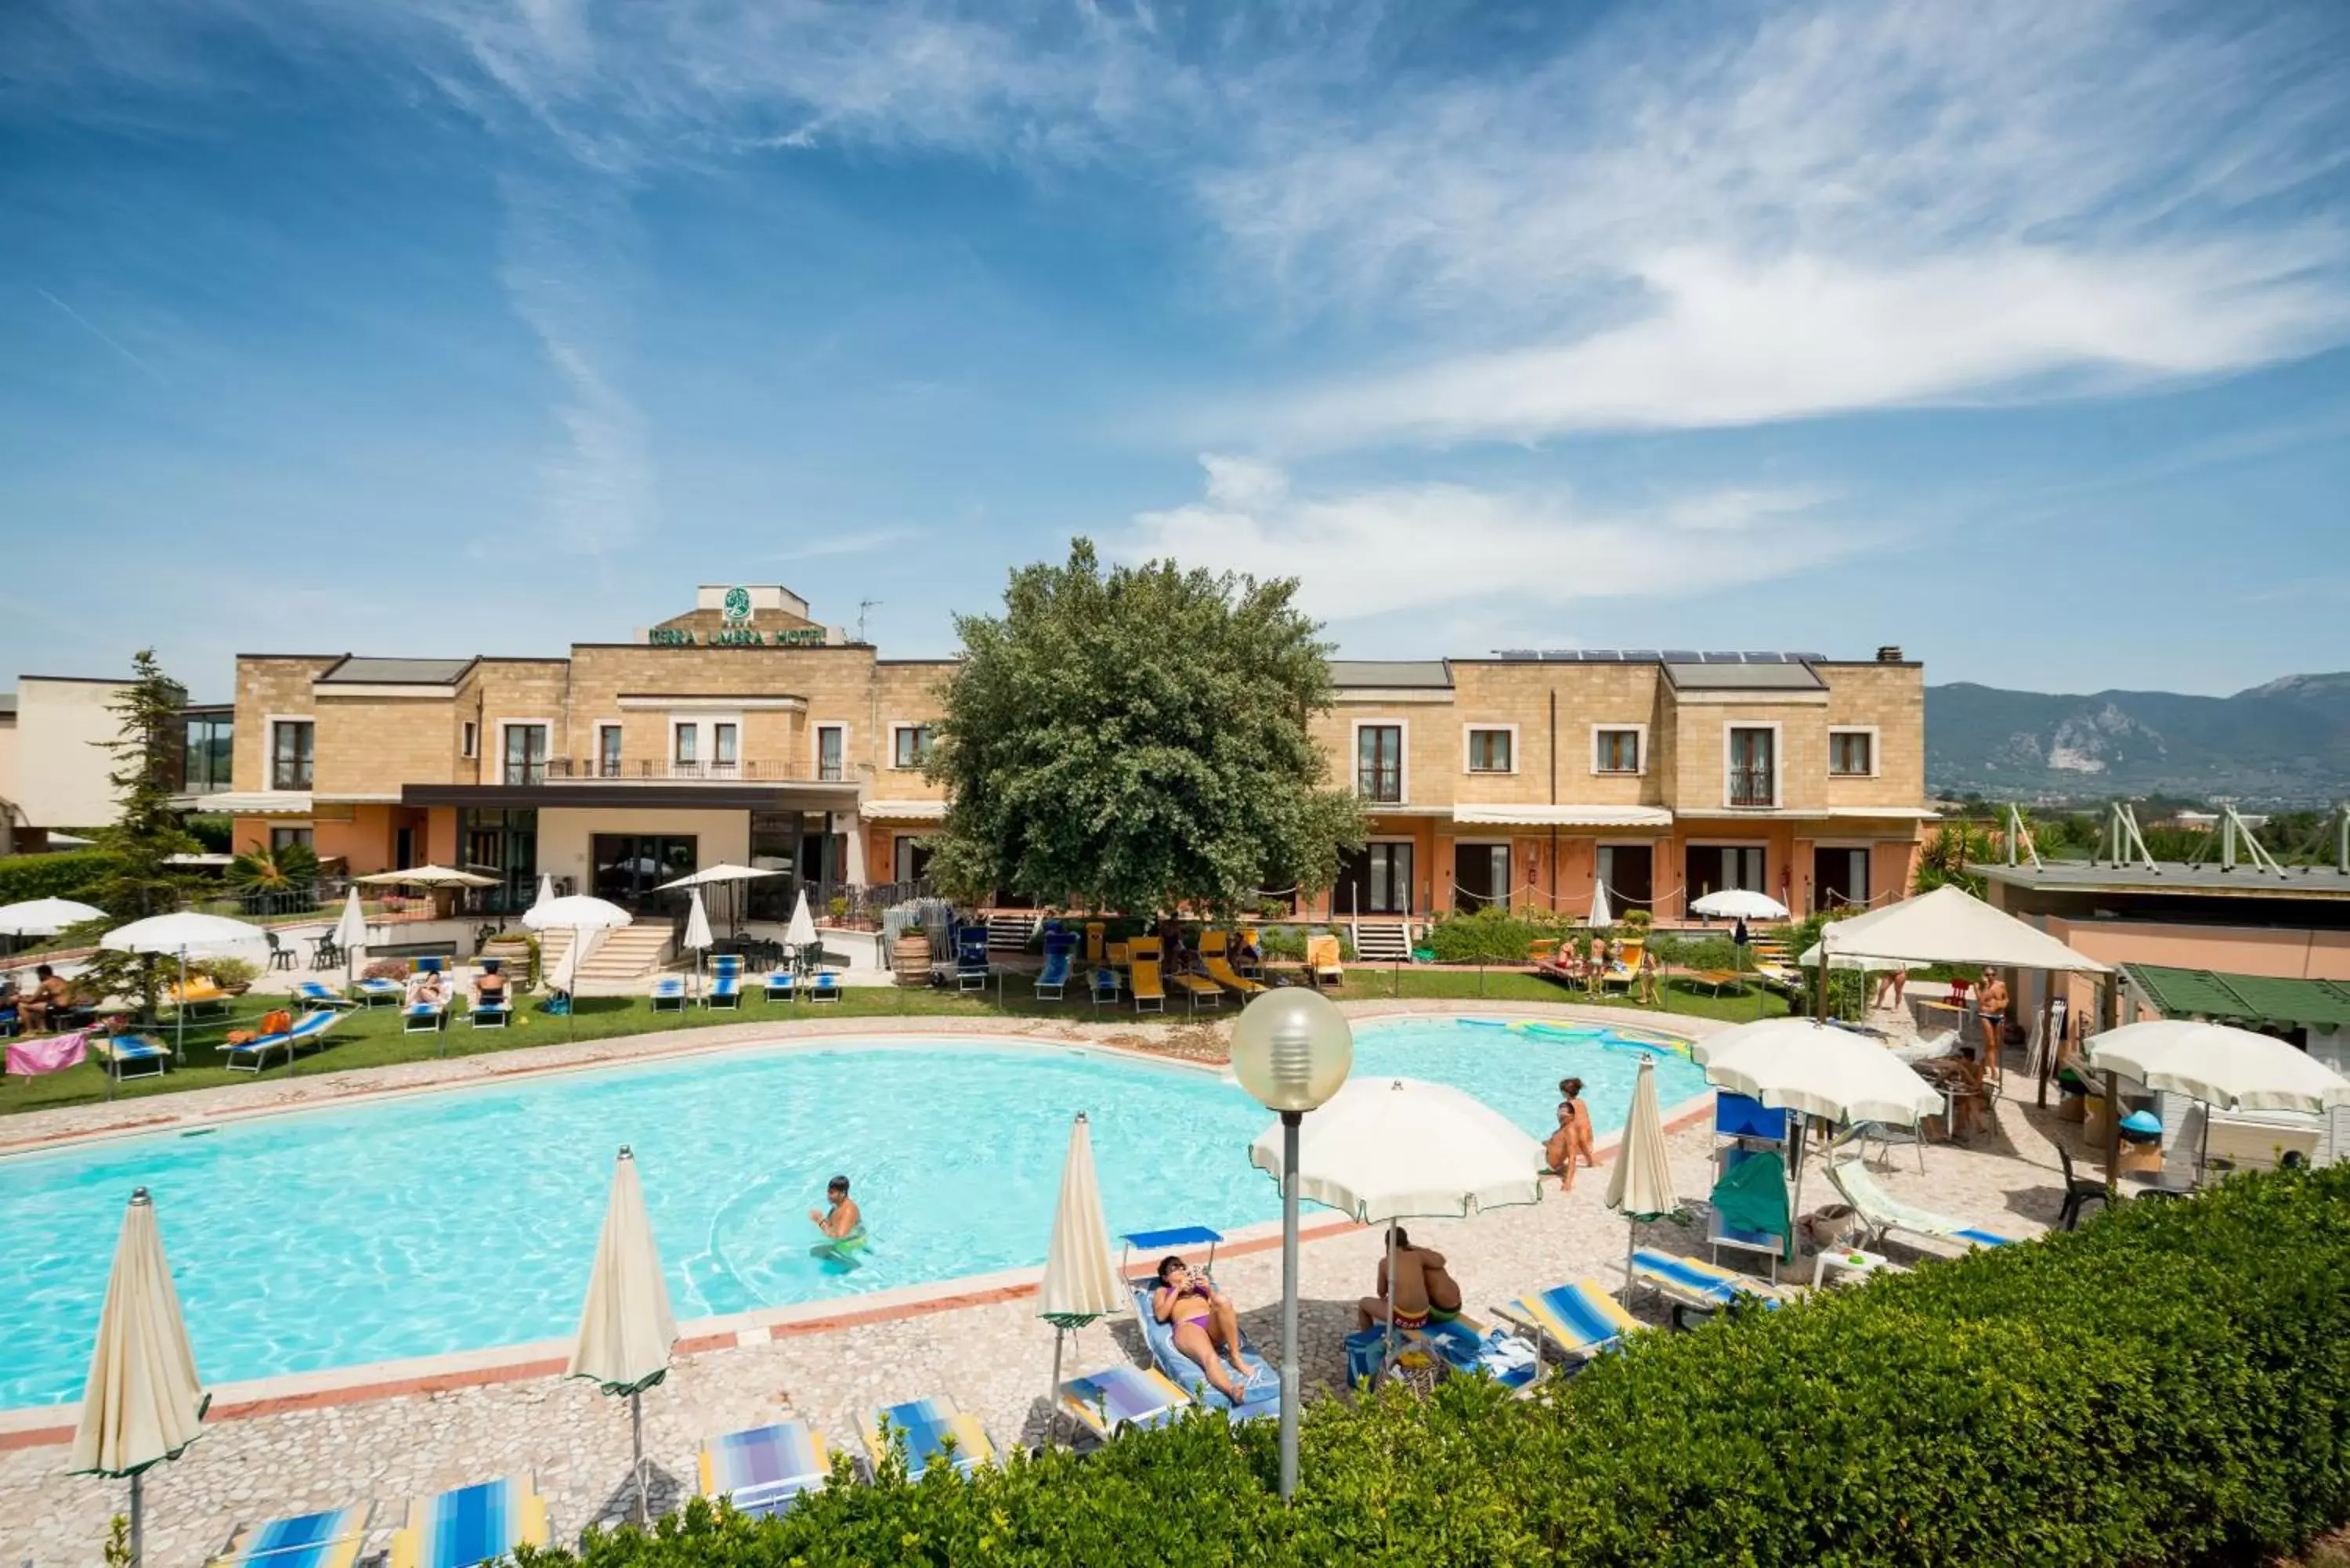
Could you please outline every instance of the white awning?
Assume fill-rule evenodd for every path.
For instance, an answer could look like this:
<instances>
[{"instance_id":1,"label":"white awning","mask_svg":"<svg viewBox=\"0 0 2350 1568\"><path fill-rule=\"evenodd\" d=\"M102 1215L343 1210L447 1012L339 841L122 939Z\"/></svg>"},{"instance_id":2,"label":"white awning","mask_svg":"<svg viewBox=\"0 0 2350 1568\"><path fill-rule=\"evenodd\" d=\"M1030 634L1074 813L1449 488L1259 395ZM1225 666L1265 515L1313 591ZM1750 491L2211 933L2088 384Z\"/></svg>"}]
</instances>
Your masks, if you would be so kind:
<instances>
[{"instance_id":1,"label":"white awning","mask_svg":"<svg viewBox=\"0 0 2350 1568\"><path fill-rule=\"evenodd\" d=\"M239 815L308 815L313 808L313 794L307 791L270 791L241 792L228 791L195 797L198 810L207 813Z\"/></svg>"},{"instance_id":2,"label":"white awning","mask_svg":"<svg viewBox=\"0 0 2350 1568\"><path fill-rule=\"evenodd\" d=\"M859 813L868 821L911 820L918 821L943 821L948 804L941 800L868 800L860 803Z\"/></svg>"},{"instance_id":3,"label":"white awning","mask_svg":"<svg viewBox=\"0 0 2350 1568\"><path fill-rule=\"evenodd\" d=\"M1940 814L1929 808L1915 806L1876 806L1841 805L1828 807L1824 815L1832 819L1875 819L1909 821L1932 821L1940 819Z\"/></svg>"},{"instance_id":4,"label":"white awning","mask_svg":"<svg viewBox=\"0 0 2350 1568\"><path fill-rule=\"evenodd\" d=\"M1673 822L1671 813L1662 808L1634 805L1456 805L1451 814L1457 824L1478 826L1623 827L1667 827Z\"/></svg>"},{"instance_id":5,"label":"white awning","mask_svg":"<svg viewBox=\"0 0 2350 1568\"><path fill-rule=\"evenodd\" d=\"M1953 886L1948 885L1825 927L1820 940L1836 968L1846 960L1889 960L1918 965L1942 962L2065 972L2105 972L2106 966L2071 949L2058 940Z\"/></svg>"}]
</instances>

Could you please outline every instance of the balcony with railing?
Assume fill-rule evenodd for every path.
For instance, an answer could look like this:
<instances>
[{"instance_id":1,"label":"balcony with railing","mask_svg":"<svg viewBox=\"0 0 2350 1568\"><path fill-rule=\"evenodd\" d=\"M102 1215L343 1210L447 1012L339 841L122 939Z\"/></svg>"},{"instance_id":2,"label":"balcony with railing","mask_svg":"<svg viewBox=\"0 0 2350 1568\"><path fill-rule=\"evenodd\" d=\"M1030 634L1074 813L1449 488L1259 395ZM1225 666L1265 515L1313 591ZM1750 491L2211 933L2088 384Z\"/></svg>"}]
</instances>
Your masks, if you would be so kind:
<instances>
[{"instance_id":1,"label":"balcony with railing","mask_svg":"<svg viewBox=\"0 0 2350 1568\"><path fill-rule=\"evenodd\" d=\"M1365 801L1374 804L1399 804L1403 797L1401 764L1379 765L1366 763L1358 767L1357 784L1357 793Z\"/></svg>"},{"instance_id":2,"label":"balcony with railing","mask_svg":"<svg viewBox=\"0 0 2350 1568\"><path fill-rule=\"evenodd\" d=\"M504 765L503 782L509 784L634 782L791 783L816 782L808 772L782 761L761 759L723 762L700 762L657 758L604 757L597 758L558 758L529 763L509 762Z\"/></svg>"},{"instance_id":3,"label":"balcony with railing","mask_svg":"<svg viewBox=\"0 0 2350 1568\"><path fill-rule=\"evenodd\" d=\"M1727 784L1729 805L1732 807L1772 808L1777 805L1774 768L1767 765L1731 766Z\"/></svg>"}]
</instances>

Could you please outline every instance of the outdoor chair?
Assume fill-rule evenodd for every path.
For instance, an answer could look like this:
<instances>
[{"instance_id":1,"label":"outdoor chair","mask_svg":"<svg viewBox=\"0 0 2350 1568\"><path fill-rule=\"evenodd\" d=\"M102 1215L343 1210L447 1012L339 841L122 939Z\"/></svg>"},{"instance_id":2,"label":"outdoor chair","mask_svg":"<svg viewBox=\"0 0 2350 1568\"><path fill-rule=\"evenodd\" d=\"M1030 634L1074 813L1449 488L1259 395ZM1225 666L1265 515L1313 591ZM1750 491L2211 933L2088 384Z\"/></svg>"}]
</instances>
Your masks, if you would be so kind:
<instances>
[{"instance_id":1,"label":"outdoor chair","mask_svg":"<svg viewBox=\"0 0 2350 1568\"><path fill-rule=\"evenodd\" d=\"M2058 1223L2063 1230L2076 1230L2086 1204L2092 1201L2110 1205L2111 1197L2104 1181L2083 1179L2078 1176L2070 1152L2061 1142L2056 1145L2064 1182L2064 1195L2060 1207Z\"/></svg>"},{"instance_id":2,"label":"outdoor chair","mask_svg":"<svg viewBox=\"0 0 2350 1568\"><path fill-rule=\"evenodd\" d=\"M2007 1245L2013 1240L1906 1203L1887 1192L1859 1160L1830 1162L1826 1177L1868 1228L1868 1243L1874 1247L1890 1231L1899 1231L1975 1247Z\"/></svg>"},{"instance_id":3,"label":"outdoor chair","mask_svg":"<svg viewBox=\"0 0 2350 1568\"><path fill-rule=\"evenodd\" d=\"M996 1449L978 1417L960 1411L951 1397L938 1396L868 1411L858 1418L859 1436L871 1467L878 1473L897 1442L903 1442L907 1480L918 1480L932 1464L947 1462L964 1476L997 1459Z\"/></svg>"},{"instance_id":4,"label":"outdoor chair","mask_svg":"<svg viewBox=\"0 0 2350 1568\"><path fill-rule=\"evenodd\" d=\"M1644 1248L1632 1254L1631 1277L1635 1284L1652 1290L1672 1304L1676 1324L1685 1324L1687 1313L1711 1314L1743 1300L1760 1303L1764 1308L1775 1310L1789 1299L1781 1288L1703 1261Z\"/></svg>"},{"instance_id":5,"label":"outdoor chair","mask_svg":"<svg viewBox=\"0 0 2350 1568\"><path fill-rule=\"evenodd\" d=\"M682 1014L686 1006L687 995L684 981L678 976L660 976L654 981L650 997L652 1012L675 1012Z\"/></svg>"},{"instance_id":6,"label":"outdoor chair","mask_svg":"<svg viewBox=\"0 0 2350 1568\"><path fill-rule=\"evenodd\" d=\"M290 971L294 968L295 954L284 943L275 930L264 931L268 952L267 967L273 971L282 970Z\"/></svg>"},{"instance_id":7,"label":"outdoor chair","mask_svg":"<svg viewBox=\"0 0 2350 1568\"><path fill-rule=\"evenodd\" d=\"M710 988L703 1000L705 1007L712 1010L740 1010L742 992L741 976L743 961L738 956L722 955L712 959Z\"/></svg>"},{"instance_id":8,"label":"outdoor chair","mask_svg":"<svg viewBox=\"0 0 2350 1568\"><path fill-rule=\"evenodd\" d=\"M270 1052L283 1050L290 1061L296 1049L323 1034L341 1015L336 1011L307 1011L284 1029L265 1033L247 1040L225 1043L219 1048L227 1054L224 1065L230 1070L260 1072Z\"/></svg>"},{"instance_id":9,"label":"outdoor chair","mask_svg":"<svg viewBox=\"0 0 2350 1568\"><path fill-rule=\"evenodd\" d=\"M765 977L762 992L764 1001L789 1002L794 1000L796 993L796 977L789 968L779 968L770 971Z\"/></svg>"},{"instance_id":10,"label":"outdoor chair","mask_svg":"<svg viewBox=\"0 0 2350 1568\"><path fill-rule=\"evenodd\" d=\"M1211 929L1201 934L1200 957L1208 979L1221 987L1243 997L1252 996L1266 989L1261 981L1243 976L1232 965L1229 956L1226 932Z\"/></svg>"},{"instance_id":11,"label":"outdoor chair","mask_svg":"<svg viewBox=\"0 0 2350 1568\"><path fill-rule=\"evenodd\" d=\"M727 1501L738 1513L760 1517L779 1517L806 1492L821 1489L830 1477L830 1456L825 1440L802 1418L788 1417L772 1424L726 1434L705 1442L699 1456L699 1487L702 1497Z\"/></svg>"},{"instance_id":12,"label":"outdoor chair","mask_svg":"<svg viewBox=\"0 0 2350 1568\"><path fill-rule=\"evenodd\" d=\"M840 1001L843 990L837 976L829 971L819 971L811 978L806 991L806 999L813 1004L828 1002L837 1003Z\"/></svg>"},{"instance_id":13,"label":"outdoor chair","mask_svg":"<svg viewBox=\"0 0 2350 1568\"><path fill-rule=\"evenodd\" d=\"M1053 1417L1066 1412L1100 1443L1107 1443L1127 1431L1149 1429L1168 1424L1193 1407L1194 1402L1186 1391L1159 1370L1120 1364L1061 1383Z\"/></svg>"},{"instance_id":14,"label":"outdoor chair","mask_svg":"<svg viewBox=\"0 0 2350 1568\"><path fill-rule=\"evenodd\" d=\"M402 986L395 980L378 977L362 977L355 982L353 988L359 992L358 1001L364 1007L371 1009L379 1005L400 1003L404 994Z\"/></svg>"},{"instance_id":15,"label":"outdoor chair","mask_svg":"<svg viewBox=\"0 0 2350 1568\"><path fill-rule=\"evenodd\" d=\"M359 1003L335 992L323 983L314 981L297 982L291 994L306 1011L333 1011L357 1007Z\"/></svg>"},{"instance_id":16,"label":"outdoor chair","mask_svg":"<svg viewBox=\"0 0 2350 1568\"><path fill-rule=\"evenodd\" d=\"M307 1514L285 1517L236 1530L220 1554L211 1560L210 1568L354 1568L374 1512L372 1502Z\"/></svg>"},{"instance_id":17,"label":"outdoor chair","mask_svg":"<svg viewBox=\"0 0 2350 1568\"><path fill-rule=\"evenodd\" d=\"M310 967L313 971L322 971L342 966L344 955L333 934L329 932L321 935L314 940Z\"/></svg>"},{"instance_id":18,"label":"outdoor chair","mask_svg":"<svg viewBox=\"0 0 2350 1568\"><path fill-rule=\"evenodd\" d=\"M532 1478L507 1478L458 1489L411 1503L406 1526L393 1534L389 1549L388 1568L472 1568L506 1559L520 1546L544 1547L549 1539L546 1506Z\"/></svg>"},{"instance_id":19,"label":"outdoor chair","mask_svg":"<svg viewBox=\"0 0 2350 1568\"><path fill-rule=\"evenodd\" d=\"M1570 1365L1578 1364L1619 1345L1626 1335L1646 1327L1594 1281L1586 1279L1568 1282L1495 1307L1496 1314L1533 1334L1538 1346L1545 1343L1555 1345Z\"/></svg>"},{"instance_id":20,"label":"outdoor chair","mask_svg":"<svg viewBox=\"0 0 2350 1568\"><path fill-rule=\"evenodd\" d=\"M1040 1000L1064 1001L1074 959L1075 939L1071 934L1056 931L1045 937L1044 966L1034 982L1035 995Z\"/></svg>"}]
</instances>

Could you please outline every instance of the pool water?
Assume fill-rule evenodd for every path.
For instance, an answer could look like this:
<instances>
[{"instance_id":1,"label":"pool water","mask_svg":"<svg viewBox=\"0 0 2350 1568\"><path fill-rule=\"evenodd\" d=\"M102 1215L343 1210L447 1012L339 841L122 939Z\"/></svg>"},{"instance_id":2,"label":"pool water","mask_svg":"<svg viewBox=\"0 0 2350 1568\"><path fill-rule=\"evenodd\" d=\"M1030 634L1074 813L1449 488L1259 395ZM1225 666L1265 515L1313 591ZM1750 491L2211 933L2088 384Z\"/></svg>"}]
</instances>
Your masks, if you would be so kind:
<instances>
[{"instance_id":1,"label":"pool water","mask_svg":"<svg viewBox=\"0 0 2350 1568\"><path fill-rule=\"evenodd\" d=\"M575 1327L617 1146L633 1144L681 1321L1042 1263L1072 1114L1088 1112L1106 1213L1114 1233L1195 1221L1226 1229L1278 1218L1277 1189L1245 1159L1267 1114L1212 1073L1072 1049L972 1041L742 1052L413 1096L376 1106L258 1118L196 1136L157 1135L0 1162L0 1408L78 1398L124 1203L135 1185L151 1189L200 1368L212 1383L567 1336ZM1361 1025L1355 1074L1401 1074L1460 1085L1541 1137L1553 1127L1557 1079L1580 1075L1599 1130L1622 1124L1640 1054L1654 1050L1667 1106L1703 1091L1702 1075L1683 1054L1596 1030L1435 1018ZM875 1241L851 1268L811 1257L807 1214L834 1172L850 1174Z\"/></svg>"}]
</instances>

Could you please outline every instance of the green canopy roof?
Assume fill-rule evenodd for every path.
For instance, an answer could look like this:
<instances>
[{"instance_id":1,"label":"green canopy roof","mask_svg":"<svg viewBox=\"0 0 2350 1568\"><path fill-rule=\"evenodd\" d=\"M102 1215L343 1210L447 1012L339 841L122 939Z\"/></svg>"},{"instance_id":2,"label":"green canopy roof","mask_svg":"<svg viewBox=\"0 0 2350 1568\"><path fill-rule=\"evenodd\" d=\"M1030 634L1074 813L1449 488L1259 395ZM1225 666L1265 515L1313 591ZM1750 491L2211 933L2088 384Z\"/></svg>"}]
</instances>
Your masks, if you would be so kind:
<instances>
[{"instance_id":1,"label":"green canopy roof","mask_svg":"<svg viewBox=\"0 0 2350 1568\"><path fill-rule=\"evenodd\" d=\"M2143 964L2126 964L2122 967L2129 981L2167 1017L2198 1017L2222 1023L2307 1027L2350 1025L2350 983L2322 980L2283 979Z\"/></svg>"}]
</instances>

